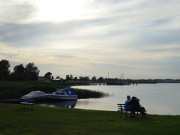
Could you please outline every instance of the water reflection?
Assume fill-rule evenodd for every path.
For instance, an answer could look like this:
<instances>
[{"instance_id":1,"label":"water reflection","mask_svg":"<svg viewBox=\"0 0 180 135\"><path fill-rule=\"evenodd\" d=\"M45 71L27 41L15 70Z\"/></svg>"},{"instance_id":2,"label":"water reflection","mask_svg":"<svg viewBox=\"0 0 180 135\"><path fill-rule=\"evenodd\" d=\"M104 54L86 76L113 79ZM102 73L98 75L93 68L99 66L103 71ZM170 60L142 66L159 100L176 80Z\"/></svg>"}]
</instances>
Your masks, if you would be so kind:
<instances>
[{"instance_id":1,"label":"water reflection","mask_svg":"<svg viewBox=\"0 0 180 135\"><path fill-rule=\"evenodd\" d=\"M75 108L84 109L102 110L117 111L117 104L120 103L124 103L126 99L126 96L129 95L138 97L141 100L140 103L143 107L144 106L149 114L158 114L163 115L161 114L172 115L179 115L180 113L180 84L173 84L167 83L169 84L140 84L136 86L131 85L119 86L102 86L104 85L96 86L74 86L73 88L85 89L92 90L96 90L101 91L105 93L108 93L109 95L108 97L87 99L82 99L78 100L78 102Z\"/></svg>"},{"instance_id":2,"label":"water reflection","mask_svg":"<svg viewBox=\"0 0 180 135\"><path fill-rule=\"evenodd\" d=\"M86 105L90 104L90 101L86 101L80 100L78 101L78 105Z\"/></svg>"},{"instance_id":3,"label":"water reflection","mask_svg":"<svg viewBox=\"0 0 180 135\"><path fill-rule=\"evenodd\" d=\"M138 97L141 100L140 103L143 107L144 106L149 114L161 114L179 115L180 113L180 84L143 84L135 86L130 85L126 86L106 86L102 85L98 86L75 86L72 88L78 88L101 91L109 94L109 96L101 98L80 99L72 101L66 101L51 103L42 103L37 105L55 107L74 108L83 109L102 110L117 111L117 103L124 103L126 99L126 96L129 95Z\"/></svg>"},{"instance_id":4,"label":"water reflection","mask_svg":"<svg viewBox=\"0 0 180 135\"><path fill-rule=\"evenodd\" d=\"M41 106L55 107L69 108L74 108L76 106L77 102L77 100L69 100L71 101L65 101L53 102L39 103L35 104Z\"/></svg>"}]
</instances>

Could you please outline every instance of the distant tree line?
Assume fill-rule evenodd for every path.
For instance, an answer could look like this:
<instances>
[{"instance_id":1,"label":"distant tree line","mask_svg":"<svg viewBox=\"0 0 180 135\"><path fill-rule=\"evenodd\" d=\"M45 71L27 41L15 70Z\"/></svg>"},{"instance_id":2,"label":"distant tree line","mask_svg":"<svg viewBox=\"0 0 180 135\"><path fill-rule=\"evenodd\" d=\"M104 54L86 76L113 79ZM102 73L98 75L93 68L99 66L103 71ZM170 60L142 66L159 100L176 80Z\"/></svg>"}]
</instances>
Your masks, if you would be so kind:
<instances>
[{"instance_id":1,"label":"distant tree line","mask_svg":"<svg viewBox=\"0 0 180 135\"><path fill-rule=\"evenodd\" d=\"M33 64L35 63L30 63L28 64L24 67L22 64L18 65L15 66L13 72L9 72L11 71L9 69L10 65L8 60L1 60L0 63L0 80L6 80L21 81L29 81L38 80L39 72L38 68Z\"/></svg>"},{"instance_id":2,"label":"distant tree line","mask_svg":"<svg viewBox=\"0 0 180 135\"><path fill-rule=\"evenodd\" d=\"M73 77L73 75L66 75L66 78L60 78L60 76L56 76L58 77L54 78L51 72L47 72L43 77L50 80L51 81L67 81L65 82L73 81L80 81L92 83L123 83L128 84L147 83L180 83L180 79L128 79L110 78L104 78L102 77L96 78L96 76L94 76L91 78L88 77L90 76L82 76L76 77L78 76ZM29 63L25 66L23 66L23 64L16 65L11 73L9 69L10 67L10 65L8 60L1 60L0 63L0 80L4 80L19 81L29 81L38 80L39 74L40 71L39 71L37 66L32 62L33 63Z\"/></svg>"},{"instance_id":3,"label":"distant tree line","mask_svg":"<svg viewBox=\"0 0 180 135\"><path fill-rule=\"evenodd\" d=\"M47 72L44 77L50 79L52 81L66 81L67 82L72 81L74 82L79 81L93 83L119 83L127 85L130 84L145 84L152 83L150 84L155 83L180 83L180 79L127 79L111 78L106 78L102 77L96 78L96 76L93 76L91 79L89 76L85 76L73 77L73 75L66 75L65 80L64 78L60 78L58 75L55 79L56 80L53 80L53 78L52 73L48 72ZM48 74L48 78L47 76Z\"/></svg>"}]
</instances>

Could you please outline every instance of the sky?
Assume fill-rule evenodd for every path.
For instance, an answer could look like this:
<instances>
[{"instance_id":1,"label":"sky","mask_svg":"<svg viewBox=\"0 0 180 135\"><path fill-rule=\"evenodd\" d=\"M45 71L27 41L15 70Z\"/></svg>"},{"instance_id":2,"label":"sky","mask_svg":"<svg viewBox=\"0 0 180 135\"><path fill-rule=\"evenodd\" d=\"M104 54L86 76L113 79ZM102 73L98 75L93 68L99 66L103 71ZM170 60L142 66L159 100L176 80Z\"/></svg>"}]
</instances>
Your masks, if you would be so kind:
<instances>
[{"instance_id":1,"label":"sky","mask_svg":"<svg viewBox=\"0 0 180 135\"><path fill-rule=\"evenodd\" d=\"M164 79L169 78L176 79L180 78L180 0L0 0L0 60L4 59L9 60L11 67L11 71L13 71L14 66L22 63L24 66L33 61L40 71L40 76L44 76L45 73L50 72L55 76L65 77L68 73L74 76L85 76L108 77L108 72L110 78L121 78L124 73L124 79L132 78L130 79L155 79L160 78Z\"/></svg>"}]
</instances>

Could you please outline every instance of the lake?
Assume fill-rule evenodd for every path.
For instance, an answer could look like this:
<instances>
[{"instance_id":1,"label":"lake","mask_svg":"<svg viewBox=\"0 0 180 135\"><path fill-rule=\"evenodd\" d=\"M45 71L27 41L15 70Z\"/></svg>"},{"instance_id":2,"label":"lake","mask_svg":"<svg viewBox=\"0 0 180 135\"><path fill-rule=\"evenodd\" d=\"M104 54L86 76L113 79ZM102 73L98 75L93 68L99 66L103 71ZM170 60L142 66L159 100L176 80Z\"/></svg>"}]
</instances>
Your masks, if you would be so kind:
<instances>
[{"instance_id":1,"label":"lake","mask_svg":"<svg viewBox=\"0 0 180 135\"><path fill-rule=\"evenodd\" d=\"M102 85L78 86L74 86L73 88L76 88L101 91L109 94L110 95L102 98L79 99L77 100L79 101L68 102L64 102L66 108L72 107L73 108L85 109L98 110L104 110L117 111L117 104L120 103L124 103L126 99L127 95L134 96L138 97L140 100L140 104L146 108L148 114L156 114L165 115L163 114L170 115L180 115L180 84L178 83L161 83L157 84L148 84L128 85L122 86ZM44 104L42 105L48 106L63 107L62 102L60 106L58 103L56 104L49 104L51 105Z\"/></svg>"}]
</instances>

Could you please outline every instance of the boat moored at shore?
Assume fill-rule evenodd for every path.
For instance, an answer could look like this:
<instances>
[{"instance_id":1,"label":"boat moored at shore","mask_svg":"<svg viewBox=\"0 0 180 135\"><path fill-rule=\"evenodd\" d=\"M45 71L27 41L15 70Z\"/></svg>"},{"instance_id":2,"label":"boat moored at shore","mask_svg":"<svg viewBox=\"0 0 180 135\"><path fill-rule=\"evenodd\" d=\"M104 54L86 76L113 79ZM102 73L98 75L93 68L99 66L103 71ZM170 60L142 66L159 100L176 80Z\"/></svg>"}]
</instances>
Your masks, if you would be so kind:
<instances>
[{"instance_id":1,"label":"boat moored at shore","mask_svg":"<svg viewBox=\"0 0 180 135\"><path fill-rule=\"evenodd\" d=\"M78 98L78 97L75 92L73 88L64 88L60 89L57 89L56 92L51 93L53 94L47 94L42 91L32 91L28 94L25 95L20 98L20 101L28 101L26 102L31 101L31 102L34 101L32 102L41 101L51 101L51 100L55 101L58 100L56 101L63 100L77 100Z\"/></svg>"},{"instance_id":2,"label":"boat moored at shore","mask_svg":"<svg viewBox=\"0 0 180 135\"><path fill-rule=\"evenodd\" d=\"M54 92L53 93L48 95L48 99L63 100L77 100L78 98L78 97L75 92L73 88L65 88L61 89L57 89L57 90L58 91Z\"/></svg>"},{"instance_id":3,"label":"boat moored at shore","mask_svg":"<svg viewBox=\"0 0 180 135\"><path fill-rule=\"evenodd\" d=\"M33 101L44 100L48 97L49 94L47 94L42 91L31 91L30 93L25 95L20 98L20 101L24 101L33 100Z\"/></svg>"}]
</instances>

